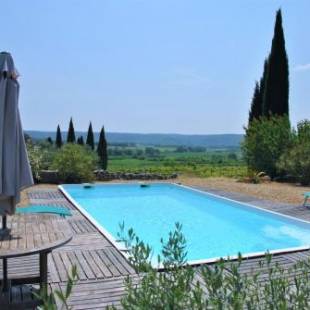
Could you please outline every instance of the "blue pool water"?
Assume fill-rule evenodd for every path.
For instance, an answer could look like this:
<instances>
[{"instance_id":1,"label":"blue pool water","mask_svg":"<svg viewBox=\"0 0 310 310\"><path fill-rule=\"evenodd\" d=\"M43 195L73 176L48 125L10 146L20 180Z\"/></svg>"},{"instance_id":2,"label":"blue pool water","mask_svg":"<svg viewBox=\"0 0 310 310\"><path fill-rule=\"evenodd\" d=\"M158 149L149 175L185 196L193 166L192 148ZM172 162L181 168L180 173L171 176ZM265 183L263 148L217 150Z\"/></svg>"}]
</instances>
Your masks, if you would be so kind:
<instances>
[{"instance_id":1,"label":"blue pool water","mask_svg":"<svg viewBox=\"0 0 310 310\"><path fill-rule=\"evenodd\" d=\"M119 223L124 222L127 229L132 227L142 240L152 246L155 255L159 254L161 249L160 238L167 238L169 231L173 230L176 222L181 222L188 246L188 260L192 261L217 257L233 256L240 252L245 254L277 250L310 245L310 224L305 223L251 207L239 203L172 184L153 184L149 187L142 188L137 184L114 184L112 185L96 185L90 189L85 189L80 185L63 185L64 189L70 197L116 239L119 231Z\"/></svg>"}]
</instances>

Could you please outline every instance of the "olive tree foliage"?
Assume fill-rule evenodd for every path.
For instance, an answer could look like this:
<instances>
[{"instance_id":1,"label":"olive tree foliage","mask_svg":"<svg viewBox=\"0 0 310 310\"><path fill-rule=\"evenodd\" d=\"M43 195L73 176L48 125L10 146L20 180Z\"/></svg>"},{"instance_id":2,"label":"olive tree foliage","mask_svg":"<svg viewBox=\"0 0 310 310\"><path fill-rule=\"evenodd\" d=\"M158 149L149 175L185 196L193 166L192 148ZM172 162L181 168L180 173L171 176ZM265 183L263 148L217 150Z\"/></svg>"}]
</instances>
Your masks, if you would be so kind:
<instances>
[{"instance_id":1,"label":"olive tree foliage","mask_svg":"<svg viewBox=\"0 0 310 310\"><path fill-rule=\"evenodd\" d=\"M299 122L297 126L297 132L294 133L291 147L282 155L279 161L278 166L279 170L283 171L287 174L293 177L297 180L303 185L310 185L310 120L304 120Z\"/></svg>"},{"instance_id":2,"label":"olive tree foliage","mask_svg":"<svg viewBox=\"0 0 310 310\"><path fill-rule=\"evenodd\" d=\"M276 177L279 171L277 164L280 158L292 143L292 133L289 120L286 116L281 117L275 116L268 117L270 118L263 117L253 120L245 130L246 130L245 138L242 147L243 155L250 169L255 171L267 173L272 178Z\"/></svg>"},{"instance_id":3,"label":"olive tree foliage","mask_svg":"<svg viewBox=\"0 0 310 310\"><path fill-rule=\"evenodd\" d=\"M52 166L53 169L57 170L61 178L64 182L72 183L87 182L92 181L94 177L94 172L98 159L95 153L88 150L84 147L80 145L76 144L68 143L61 148L56 154L53 161Z\"/></svg>"},{"instance_id":4,"label":"olive tree foliage","mask_svg":"<svg viewBox=\"0 0 310 310\"><path fill-rule=\"evenodd\" d=\"M194 279L194 270L186 264L186 242L181 230L182 226L177 223L174 231L169 234L168 240L161 239L162 249L162 255L157 257L157 259L153 259L152 250L150 246L145 244L134 232L133 229L129 229L127 237L124 233L124 225L121 226L121 232L118 237L124 241L130 252L129 260L139 273L144 274L137 288L135 281L128 277L125 282L126 288L126 296L122 301L122 306L126 309L193 309L192 304L195 298L195 294L200 294L200 290L191 290L191 285ZM166 270L165 272L158 272L153 266L154 263Z\"/></svg>"},{"instance_id":5,"label":"olive tree foliage","mask_svg":"<svg viewBox=\"0 0 310 310\"><path fill-rule=\"evenodd\" d=\"M121 225L121 231L118 237L124 241L129 250L129 260L139 274L139 279L128 276L125 282L126 293L121 302L123 309L198 309L223 309L234 310L249 309L253 310L278 309L308 309L310 305L310 261L298 262L288 270L273 262L271 255L267 253L247 274L241 271L242 259L241 255L235 260L219 260L216 264L196 267L187 264L186 239L182 232L182 226L177 223L174 231L170 232L167 240L161 239L162 249L161 255L154 260L151 247L144 243L130 228L127 234L124 233L124 224ZM161 271L157 269L153 265L162 267Z\"/></svg>"}]
</instances>

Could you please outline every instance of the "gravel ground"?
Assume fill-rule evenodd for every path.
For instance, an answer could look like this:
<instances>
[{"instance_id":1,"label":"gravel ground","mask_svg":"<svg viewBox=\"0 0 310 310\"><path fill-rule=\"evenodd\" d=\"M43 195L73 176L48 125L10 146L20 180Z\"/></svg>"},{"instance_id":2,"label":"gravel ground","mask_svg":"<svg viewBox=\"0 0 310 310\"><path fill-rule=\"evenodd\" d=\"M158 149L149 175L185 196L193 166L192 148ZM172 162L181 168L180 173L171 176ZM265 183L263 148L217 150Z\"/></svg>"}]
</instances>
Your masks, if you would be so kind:
<instances>
[{"instance_id":1,"label":"gravel ground","mask_svg":"<svg viewBox=\"0 0 310 310\"><path fill-rule=\"evenodd\" d=\"M257 184L252 184L240 182L234 179L230 178L202 178L182 176L178 178L178 181L186 185L198 186L202 187L206 186L206 187L244 194L258 198L277 202L295 204L303 204L303 193L309 191L310 191L310 187L299 186L295 184L283 183L272 182Z\"/></svg>"}]
</instances>

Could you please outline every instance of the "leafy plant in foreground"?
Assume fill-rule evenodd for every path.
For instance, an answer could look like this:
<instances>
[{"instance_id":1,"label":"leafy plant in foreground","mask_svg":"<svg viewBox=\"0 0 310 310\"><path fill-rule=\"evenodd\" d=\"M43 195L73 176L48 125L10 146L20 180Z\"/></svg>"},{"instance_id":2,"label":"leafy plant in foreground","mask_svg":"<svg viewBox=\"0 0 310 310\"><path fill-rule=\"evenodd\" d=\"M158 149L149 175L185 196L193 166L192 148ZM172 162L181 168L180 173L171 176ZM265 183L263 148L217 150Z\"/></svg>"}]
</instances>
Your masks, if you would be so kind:
<instances>
[{"instance_id":1,"label":"leafy plant in foreground","mask_svg":"<svg viewBox=\"0 0 310 310\"><path fill-rule=\"evenodd\" d=\"M299 262L286 269L273 260L272 256L268 253L252 268L244 272L241 267L245 263L240 254L237 260L220 260L215 264L192 267L186 263L186 241L180 224L176 224L175 231L170 233L167 241L161 240L162 246L162 252L157 259L158 270L153 267L154 261L151 248L143 243L131 228L126 237L124 233L124 224L122 224L119 236L128 247L131 262L141 276L138 281L128 276L125 282L126 288L126 294L121 302L124 309L220 309L237 310L245 309L252 310L309 309L310 305L310 260Z\"/></svg>"},{"instance_id":2,"label":"leafy plant in foreground","mask_svg":"<svg viewBox=\"0 0 310 310\"><path fill-rule=\"evenodd\" d=\"M192 300L196 291L190 288L194 278L194 271L191 267L186 265L186 254L185 249L186 241L181 231L182 226L177 223L174 232L170 233L167 241L161 239L162 247L162 256L157 256L157 264L163 271L159 272L151 266L156 263L153 259L151 248L143 243L135 233L130 229L125 239L123 232L119 235L125 242L130 251L130 261L138 272L142 273L143 275L138 288L129 276L125 281L126 287L127 295L122 301L122 306L126 309L182 309L191 308Z\"/></svg>"}]
</instances>

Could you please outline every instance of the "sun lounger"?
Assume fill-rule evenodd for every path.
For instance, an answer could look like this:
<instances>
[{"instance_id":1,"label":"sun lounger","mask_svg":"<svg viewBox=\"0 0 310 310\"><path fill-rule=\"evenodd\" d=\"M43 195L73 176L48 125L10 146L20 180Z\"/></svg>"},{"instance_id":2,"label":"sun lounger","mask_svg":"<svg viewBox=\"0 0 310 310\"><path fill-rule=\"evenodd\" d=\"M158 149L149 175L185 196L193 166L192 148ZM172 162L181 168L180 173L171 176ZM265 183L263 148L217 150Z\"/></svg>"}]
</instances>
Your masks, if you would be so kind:
<instances>
[{"instance_id":1,"label":"sun lounger","mask_svg":"<svg viewBox=\"0 0 310 310\"><path fill-rule=\"evenodd\" d=\"M66 208L57 206L49 205L29 205L31 206L17 208L16 211L17 214L38 213L44 213L57 214L63 217L72 215L70 210Z\"/></svg>"},{"instance_id":2,"label":"sun lounger","mask_svg":"<svg viewBox=\"0 0 310 310\"><path fill-rule=\"evenodd\" d=\"M307 202L310 197L310 192L306 192L302 195L304 195L304 201L303 206L310 207L308 204L307 206Z\"/></svg>"}]
</instances>

